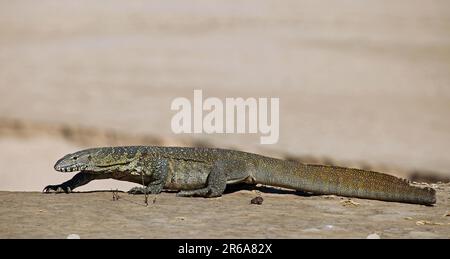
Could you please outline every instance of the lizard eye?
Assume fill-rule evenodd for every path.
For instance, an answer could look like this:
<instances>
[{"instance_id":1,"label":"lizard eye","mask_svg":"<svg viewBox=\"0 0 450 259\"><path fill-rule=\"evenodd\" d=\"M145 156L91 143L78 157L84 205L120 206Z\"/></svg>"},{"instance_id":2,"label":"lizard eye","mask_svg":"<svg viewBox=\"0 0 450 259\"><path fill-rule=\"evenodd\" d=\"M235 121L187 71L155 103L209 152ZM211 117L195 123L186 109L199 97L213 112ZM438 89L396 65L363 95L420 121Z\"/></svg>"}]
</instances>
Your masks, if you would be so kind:
<instances>
[{"instance_id":1,"label":"lizard eye","mask_svg":"<svg viewBox=\"0 0 450 259\"><path fill-rule=\"evenodd\" d=\"M72 158L73 160L77 160L79 158L77 156L73 156Z\"/></svg>"}]
</instances>

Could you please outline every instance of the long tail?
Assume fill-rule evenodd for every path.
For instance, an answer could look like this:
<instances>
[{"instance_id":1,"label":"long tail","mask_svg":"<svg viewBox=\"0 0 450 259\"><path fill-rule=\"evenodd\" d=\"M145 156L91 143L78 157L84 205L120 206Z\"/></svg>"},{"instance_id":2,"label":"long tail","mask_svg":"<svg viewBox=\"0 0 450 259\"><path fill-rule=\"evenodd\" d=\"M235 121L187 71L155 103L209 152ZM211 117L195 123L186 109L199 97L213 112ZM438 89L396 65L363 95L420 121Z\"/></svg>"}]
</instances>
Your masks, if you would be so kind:
<instances>
[{"instance_id":1,"label":"long tail","mask_svg":"<svg viewBox=\"0 0 450 259\"><path fill-rule=\"evenodd\" d=\"M370 171L332 166L312 165L283 161L280 169L280 160L268 159L262 163L256 171L255 180L259 183L310 192L317 194L329 194L343 196L389 201L430 205L436 203L435 190L428 187L422 188L413 186L406 180L395 177L391 175Z\"/></svg>"}]
</instances>

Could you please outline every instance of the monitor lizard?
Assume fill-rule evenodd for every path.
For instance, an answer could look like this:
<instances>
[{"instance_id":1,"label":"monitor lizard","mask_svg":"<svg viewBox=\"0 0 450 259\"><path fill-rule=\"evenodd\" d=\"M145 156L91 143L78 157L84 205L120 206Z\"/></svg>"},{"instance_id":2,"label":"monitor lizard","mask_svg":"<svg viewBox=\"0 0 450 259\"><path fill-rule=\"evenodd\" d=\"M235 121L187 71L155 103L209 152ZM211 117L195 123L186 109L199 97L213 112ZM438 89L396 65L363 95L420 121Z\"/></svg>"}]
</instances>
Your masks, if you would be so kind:
<instances>
[{"instance_id":1,"label":"monitor lizard","mask_svg":"<svg viewBox=\"0 0 450 259\"><path fill-rule=\"evenodd\" d=\"M71 179L59 185L49 185L44 188L43 192L70 192L76 188L97 179L105 179L109 178L142 184L146 187L134 187L128 193L146 193L157 194L164 190L176 190L178 196L188 196L217 197L222 195L227 185L238 183L259 184L287 188L315 194L333 195L428 205L436 203L435 190L431 188L413 186L406 180L387 174L365 170L332 166L306 164L278 159L241 151L213 148L141 146L124 146L122 147L105 147L82 150L65 156L56 162L54 169L61 172L71 172L80 171Z\"/></svg>"}]
</instances>

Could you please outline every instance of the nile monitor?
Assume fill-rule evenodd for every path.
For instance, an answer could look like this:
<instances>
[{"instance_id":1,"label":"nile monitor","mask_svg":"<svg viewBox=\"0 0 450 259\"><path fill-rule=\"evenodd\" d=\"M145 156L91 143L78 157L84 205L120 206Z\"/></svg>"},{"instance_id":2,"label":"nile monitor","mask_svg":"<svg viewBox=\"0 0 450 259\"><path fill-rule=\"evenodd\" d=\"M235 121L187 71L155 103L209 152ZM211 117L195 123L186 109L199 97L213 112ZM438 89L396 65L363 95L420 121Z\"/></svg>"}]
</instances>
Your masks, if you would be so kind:
<instances>
[{"instance_id":1,"label":"nile monitor","mask_svg":"<svg viewBox=\"0 0 450 259\"><path fill-rule=\"evenodd\" d=\"M144 146L130 146L126 147L108 147L88 149L69 154L60 159L54 166L55 170L62 172L68 172L81 171L71 179L59 185L48 185L43 191L69 192L78 187L86 184L92 180L109 178L143 184L147 187L136 187L129 191L133 193L147 193L156 194L164 190L178 190L178 196L191 196L214 197L221 196L225 189L227 184L239 183L260 184L298 190L318 194L327 194L390 201L430 205L436 203L435 190L427 187L423 188L412 186L405 180L386 174L370 171L332 166L312 165L272 158L245 152L231 150L210 148L170 147Z\"/></svg>"}]
</instances>

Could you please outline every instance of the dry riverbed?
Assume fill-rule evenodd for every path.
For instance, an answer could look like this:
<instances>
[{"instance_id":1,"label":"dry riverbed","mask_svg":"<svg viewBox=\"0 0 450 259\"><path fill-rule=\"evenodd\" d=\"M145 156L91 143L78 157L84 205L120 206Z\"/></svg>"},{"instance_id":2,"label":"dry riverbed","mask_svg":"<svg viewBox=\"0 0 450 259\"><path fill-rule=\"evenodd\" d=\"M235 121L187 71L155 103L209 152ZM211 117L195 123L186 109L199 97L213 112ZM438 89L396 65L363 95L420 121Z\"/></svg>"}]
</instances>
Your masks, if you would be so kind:
<instances>
[{"instance_id":1,"label":"dry riverbed","mask_svg":"<svg viewBox=\"0 0 450 259\"><path fill-rule=\"evenodd\" d=\"M431 207L416 205L357 199L350 199L333 196L301 196L291 192L272 191L265 189L236 191L214 199L175 197L175 193L163 193L159 196L149 195L148 206L144 206L144 196L134 196L123 193L115 193L108 191L65 194L44 194L36 192L0 192L0 238L66 238L73 233L83 238L365 238L369 237L392 238L450 238L450 217L449 204L450 184L437 184L437 204ZM261 205L251 204L251 200L259 195L264 199Z\"/></svg>"}]
</instances>

